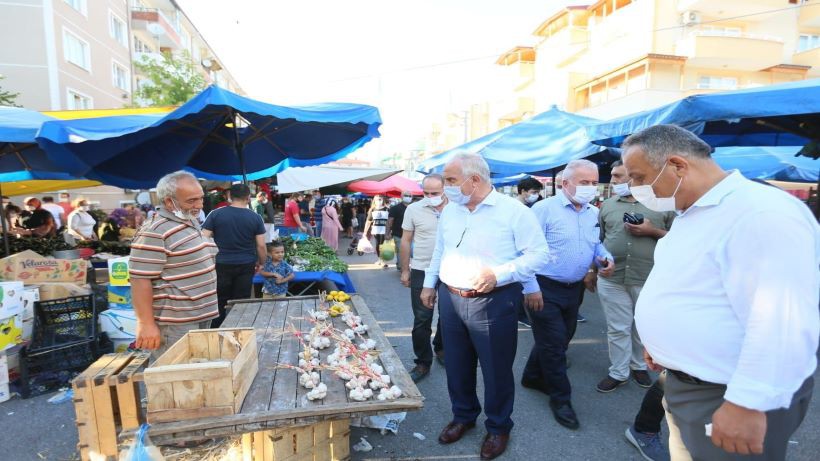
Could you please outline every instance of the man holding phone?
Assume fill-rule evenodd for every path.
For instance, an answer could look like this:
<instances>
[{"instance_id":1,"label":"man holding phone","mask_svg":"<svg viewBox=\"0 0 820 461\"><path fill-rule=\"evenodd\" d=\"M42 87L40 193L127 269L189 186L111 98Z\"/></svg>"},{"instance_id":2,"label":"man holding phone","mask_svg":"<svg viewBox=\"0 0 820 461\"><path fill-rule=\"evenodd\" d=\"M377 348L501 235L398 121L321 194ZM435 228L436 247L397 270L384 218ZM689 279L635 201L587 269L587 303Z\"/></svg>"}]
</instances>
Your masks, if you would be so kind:
<instances>
[{"instance_id":1,"label":"man holding phone","mask_svg":"<svg viewBox=\"0 0 820 461\"><path fill-rule=\"evenodd\" d=\"M627 383L631 376L640 387L648 388L653 384L643 357L643 346L634 325L634 308L641 290L654 264L653 256L657 241L664 236L671 227L674 216L673 212L656 212L639 203L631 194L626 169L619 160L613 163L611 170L611 184L615 195L602 204L598 218L603 244L612 253L617 268L611 277L598 279L594 271L590 273L588 288L592 291L597 287L599 297L607 323L607 334L610 362L608 375L597 384L597 392L608 393Z\"/></svg>"},{"instance_id":2,"label":"man holding phone","mask_svg":"<svg viewBox=\"0 0 820 461\"><path fill-rule=\"evenodd\" d=\"M532 208L546 239L550 252L549 261L536 276L543 298L543 309L529 309L530 318L535 342L523 374L521 385L547 393L550 397L550 407L557 422L570 429L579 429L579 422L571 403L571 387L567 374L566 350L576 330L578 313L585 285L590 286L595 270L605 277L612 276L615 268L614 259L601 242L597 208L589 204L598 194L598 166L589 160L574 160L563 170L561 191L554 196L536 203Z\"/></svg>"}]
</instances>

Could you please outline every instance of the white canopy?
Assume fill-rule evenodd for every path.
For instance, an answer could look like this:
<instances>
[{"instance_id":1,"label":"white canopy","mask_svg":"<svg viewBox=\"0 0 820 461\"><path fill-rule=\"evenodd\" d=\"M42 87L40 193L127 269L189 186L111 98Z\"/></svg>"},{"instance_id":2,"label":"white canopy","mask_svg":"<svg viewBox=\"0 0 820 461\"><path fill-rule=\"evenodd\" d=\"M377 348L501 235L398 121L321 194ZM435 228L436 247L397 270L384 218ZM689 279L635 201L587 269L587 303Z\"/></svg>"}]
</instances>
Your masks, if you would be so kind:
<instances>
[{"instance_id":1,"label":"white canopy","mask_svg":"<svg viewBox=\"0 0 820 461\"><path fill-rule=\"evenodd\" d=\"M363 168L332 166L311 166L309 167L291 167L277 174L278 192L283 194L311 190L334 185L345 185L351 182L361 180L369 180L380 181L401 171L395 169Z\"/></svg>"}]
</instances>

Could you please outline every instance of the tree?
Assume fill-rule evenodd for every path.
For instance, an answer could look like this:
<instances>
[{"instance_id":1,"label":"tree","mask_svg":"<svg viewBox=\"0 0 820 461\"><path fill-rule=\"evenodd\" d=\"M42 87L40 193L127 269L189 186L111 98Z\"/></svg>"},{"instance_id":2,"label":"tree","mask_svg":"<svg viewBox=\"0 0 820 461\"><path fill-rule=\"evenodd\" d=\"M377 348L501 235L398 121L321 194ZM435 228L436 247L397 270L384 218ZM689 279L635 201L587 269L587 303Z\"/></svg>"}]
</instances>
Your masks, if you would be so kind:
<instances>
[{"instance_id":1,"label":"tree","mask_svg":"<svg viewBox=\"0 0 820 461\"><path fill-rule=\"evenodd\" d=\"M198 72L187 51L175 56L169 52L164 52L160 58L147 55L143 55L140 61L135 64L136 69L148 78L144 84L139 85L134 94L136 100L142 101L146 105L179 105L186 102L205 88L206 82L203 76Z\"/></svg>"},{"instance_id":2,"label":"tree","mask_svg":"<svg viewBox=\"0 0 820 461\"><path fill-rule=\"evenodd\" d=\"M5 90L0 86L0 106L10 106L21 107L16 104L16 99L21 93L13 93L9 91ZM0 75L0 81L5 79L6 76Z\"/></svg>"}]
</instances>

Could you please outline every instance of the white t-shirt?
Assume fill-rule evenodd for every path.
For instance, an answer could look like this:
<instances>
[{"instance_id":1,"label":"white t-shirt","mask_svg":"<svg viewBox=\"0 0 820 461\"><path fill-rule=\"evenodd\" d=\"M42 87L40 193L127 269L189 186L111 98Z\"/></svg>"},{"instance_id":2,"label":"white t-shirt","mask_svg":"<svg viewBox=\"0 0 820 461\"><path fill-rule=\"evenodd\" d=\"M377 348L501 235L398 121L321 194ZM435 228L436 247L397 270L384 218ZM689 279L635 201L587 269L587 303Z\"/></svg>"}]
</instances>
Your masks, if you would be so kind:
<instances>
[{"instance_id":1,"label":"white t-shirt","mask_svg":"<svg viewBox=\"0 0 820 461\"><path fill-rule=\"evenodd\" d=\"M40 206L51 213L54 219L56 228L58 229L63 226L60 217L64 213L64 209L60 206L56 204L52 203L44 203Z\"/></svg>"},{"instance_id":2,"label":"white t-shirt","mask_svg":"<svg viewBox=\"0 0 820 461\"><path fill-rule=\"evenodd\" d=\"M79 233L84 237L91 237L93 233L93 228L96 222L90 214L81 210L75 210L69 215L68 219L69 227Z\"/></svg>"},{"instance_id":3,"label":"white t-shirt","mask_svg":"<svg viewBox=\"0 0 820 461\"><path fill-rule=\"evenodd\" d=\"M386 234L386 226L389 216L389 212L387 208L383 209L376 209L371 212L372 225L371 230L372 235L382 235Z\"/></svg>"}]
</instances>

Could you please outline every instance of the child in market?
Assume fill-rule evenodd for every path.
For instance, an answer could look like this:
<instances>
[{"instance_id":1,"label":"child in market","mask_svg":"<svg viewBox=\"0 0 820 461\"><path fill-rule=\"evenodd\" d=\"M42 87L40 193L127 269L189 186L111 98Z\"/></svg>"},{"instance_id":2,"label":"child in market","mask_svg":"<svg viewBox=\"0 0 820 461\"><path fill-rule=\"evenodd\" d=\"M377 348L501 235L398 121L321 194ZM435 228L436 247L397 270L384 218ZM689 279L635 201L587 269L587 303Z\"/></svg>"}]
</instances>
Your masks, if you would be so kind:
<instances>
[{"instance_id":1,"label":"child in market","mask_svg":"<svg viewBox=\"0 0 820 461\"><path fill-rule=\"evenodd\" d=\"M268 257L265 264L260 273L265 279L263 286L263 298L282 298L287 295L288 287L288 282L292 280L295 276L293 269L284 259L284 246L282 242L277 240L267 246L268 253Z\"/></svg>"}]
</instances>

